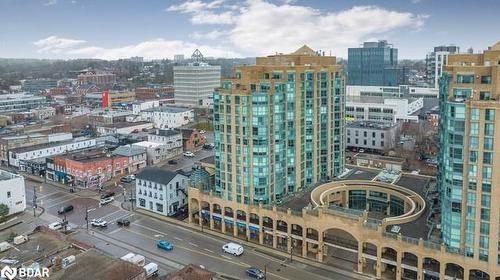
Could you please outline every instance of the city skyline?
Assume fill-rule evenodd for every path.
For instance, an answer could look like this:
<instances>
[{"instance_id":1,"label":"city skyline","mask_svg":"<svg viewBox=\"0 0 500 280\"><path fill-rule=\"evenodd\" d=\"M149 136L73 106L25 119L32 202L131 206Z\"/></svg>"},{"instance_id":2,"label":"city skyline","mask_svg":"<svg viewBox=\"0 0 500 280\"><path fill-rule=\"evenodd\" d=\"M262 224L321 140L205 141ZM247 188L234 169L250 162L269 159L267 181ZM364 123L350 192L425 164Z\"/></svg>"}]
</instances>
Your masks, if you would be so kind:
<instances>
[{"instance_id":1,"label":"city skyline","mask_svg":"<svg viewBox=\"0 0 500 280\"><path fill-rule=\"evenodd\" d=\"M254 57L277 52L288 53L305 44L343 58L347 58L347 47L358 47L364 41L385 39L399 49L399 59L424 59L426 54L436 45L455 44L465 51L471 46L477 53L493 43L485 35L493 31L500 21L493 12L498 10L499 1L483 0L480 6L477 2L455 1L411 0L397 1L309 1L264 0L246 1L217 0L165 1L148 1L148 5L132 0L120 1L44 0L22 1L0 0L0 16L3 22L3 31L0 35L0 58L91 58L116 59L142 55L145 59L169 58L178 53L188 56L195 48L199 48L207 57ZM456 21L466 15L478 19L474 21Z\"/></svg>"}]
</instances>

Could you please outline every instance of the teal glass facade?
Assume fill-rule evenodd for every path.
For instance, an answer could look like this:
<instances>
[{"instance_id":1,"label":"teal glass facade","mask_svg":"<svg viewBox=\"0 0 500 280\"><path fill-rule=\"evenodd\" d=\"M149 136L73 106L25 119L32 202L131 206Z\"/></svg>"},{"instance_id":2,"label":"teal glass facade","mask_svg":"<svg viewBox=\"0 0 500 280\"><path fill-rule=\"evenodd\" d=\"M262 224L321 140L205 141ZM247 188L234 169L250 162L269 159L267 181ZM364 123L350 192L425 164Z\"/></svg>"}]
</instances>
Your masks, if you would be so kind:
<instances>
[{"instance_id":1,"label":"teal glass facade","mask_svg":"<svg viewBox=\"0 0 500 280\"><path fill-rule=\"evenodd\" d=\"M303 71L299 73L292 69L284 71L269 71L268 79L260 79L248 86L249 92L239 92L235 81L224 82L221 89L214 93L214 130L215 152L215 195L247 204L258 203L268 204L283 199L286 194L329 180L342 173L344 161L344 80L340 72L318 71ZM242 74L236 73L240 79Z\"/></svg>"}]
</instances>

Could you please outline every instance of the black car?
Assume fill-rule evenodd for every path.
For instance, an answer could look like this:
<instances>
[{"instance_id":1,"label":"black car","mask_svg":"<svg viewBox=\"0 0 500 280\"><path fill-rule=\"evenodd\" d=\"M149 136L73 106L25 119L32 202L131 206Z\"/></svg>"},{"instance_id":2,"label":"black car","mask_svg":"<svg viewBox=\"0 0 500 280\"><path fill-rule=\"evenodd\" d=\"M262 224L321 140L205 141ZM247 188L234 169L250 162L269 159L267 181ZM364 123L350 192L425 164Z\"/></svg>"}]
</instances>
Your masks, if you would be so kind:
<instances>
[{"instance_id":1,"label":"black car","mask_svg":"<svg viewBox=\"0 0 500 280\"><path fill-rule=\"evenodd\" d=\"M119 219L116 221L117 225L122 226L129 226L130 224L130 220L126 219Z\"/></svg>"},{"instance_id":2,"label":"black car","mask_svg":"<svg viewBox=\"0 0 500 280\"><path fill-rule=\"evenodd\" d=\"M62 208L58 210L58 214L61 214L59 215L64 214L70 212L74 209L73 205L66 205L68 206L60 207Z\"/></svg>"},{"instance_id":3,"label":"black car","mask_svg":"<svg viewBox=\"0 0 500 280\"><path fill-rule=\"evenodd\" d=\"M101 199L105 199L113 196L116 194L112 191L107 191L107 192L101 195Z\"/></svg>"},{"instance_id":4,"label":"black car","mask_svg":"<svg viewBox=\"0 0 500 280\"><path fill-rule=\"evenodd\" d=\"M210 150L214 148L214 145L212 144L204 144L203 147L203 149Z\"/></svg>"},{"instance_id":5,"label":"black car","mask_svg":"<svg viewBox=\"0 0 500 280\"><path fill-rule=\"evenodd\" d=\"M263 271L259 269L254 267L250 267L250 268L246 270L246 274L251 277L259 279L265 279L265 276Z\"/></svg>"},{"instance_id":6,"label":"black car","mask_svg":"<svg viewBox=\"0 0 500 280\"><path fill-rule=\"evenodd\" d=\"M173 165L177 164L179 162L177 160L173 159L172 159L168 161L168 164Z\"/></svg>"},{"instance_id":7,"label":"black car","mask_svg":"<svg viewBox=\"0 0 500 280\"><path fill-rule=\"evenodd\" d=\"M134 180L129 176L124 176L126 177L122 177L120 180L121 182L128 183L132 182Z\"/></svg>"}]
</instances>

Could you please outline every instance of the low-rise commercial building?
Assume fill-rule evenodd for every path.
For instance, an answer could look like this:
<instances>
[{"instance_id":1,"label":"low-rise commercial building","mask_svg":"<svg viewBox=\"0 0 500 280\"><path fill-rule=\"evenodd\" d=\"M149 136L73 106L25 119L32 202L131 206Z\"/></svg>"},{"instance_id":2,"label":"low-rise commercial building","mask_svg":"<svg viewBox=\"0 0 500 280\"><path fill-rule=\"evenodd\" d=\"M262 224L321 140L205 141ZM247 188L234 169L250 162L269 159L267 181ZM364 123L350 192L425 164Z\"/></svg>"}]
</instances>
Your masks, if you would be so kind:
<instances>
[{"instance_id":1,"label":"low-rise commercial building","mask_svg":"<svg viewBox=\"0 0 500 280\"><path fill-rule=\"evenodd\" d=\"M187 191L188 179L186 176L169 170L157 168L146 168L136 175L136 204L138 208L144 209L161 215L172 216L187 205Z\"/></svg>"},{"instance_id":2,"label":"low-rise commercial building","mask_svg":"<svg viewBox=\"0 0 500 280\"><path fill-rule=\"evenodd\" d=\"M395 148L399 134L399 129L400 125L397 123L385 123L365 121L356 121L358 122L351 123L347 125L347 138L346 143L348 148L361 149L380 152L388 151Z\"/></svg>"},{"instance_id":3,"label":"low-rise commercial building","mask_svg":"<svg viewBox=\"0 0 500 280\"><path fill-rule=\"evenodd\" d=\"M138 115L143 111L149 109L150 109L161 106L159 100L149 100L147 101L136 101L136 102L132 104L132 110L133 114Z\"/></svg>"},{"instance_id":4,"label":"low-rise commercial building","mask_svg":"<svg viewBox=\"0 0 500 280\"><path fill-rule=\"evenodd\" d=\"M78 75L78 84L81 85L89 84L98 85L111 85L115 83L116 81L116 75L112 73L104 71L96 70L88 70Z\"/></svg>"},{"instance_id":5,"label":"low-rise commercial building","mask_svg":"<svg viewBox=\"0 0 500 280\"><path fill-rule=\"evenodd\" d=\"M0 203L8 206L9 210L8 215L23 212L26 208L25 186L24 177L20 175L9 172L4 170L0 170Z\"/></svg>"},{"instance_id":6,"label":"low-rise commercial building","mask_svg":"<svg viewBox=\"0 0 500 280\"><path fill-rule=\"evenodd\" d=\"M206 140L205 136L195 129L182 129L182 135L183 149L187 151L192 151L198 149L204 145L206 141Z\"/></svg>"},{"instance_id":7,"label":"low-rise commercial building","mask_svg":"<svg viewBox=\"0 0 500 280\"><path fill-rule=\"evenodd\" d=\"M398 121L409 122L418 122L419 118L415 113L423 107L423 98L414 99L412 98L405 99L399 98L391 98L362 96L348 96L346 99L345 113L347 118L358 121L373 121L393 123Z\"/></svg>"},{"instance_id":8,"label":"low-rise commercial building","mask_svg":"<svg viewBox=\"0 0 500 280\"><path fill-rule=\"evenodd\" d=\"M129 160L127 156L116 155L106 152L101 149L89 150L57 156L47 159L47 179L72 186L84 188L97 188L101 186L112 178L126 173L127 171Z\"/></svg>"},{"instance_id":9,"label":"low-rise commercial building","mask_svg":"<svg viewBox=\"0 0 500 280\"><path fill-rule=\"evenodd\" d=\"M89 115L89 121L93 124L99 124L106 125L118 123L122 122L126 122L128 116L132 114L128 111L100 110Z\"/></svg>"},{"instance_id":10,"label":"low-rise commercial building","mask_svg":"<svg viewBox=\"0 0 500 280\"><path fill-rule=\"evenodd\" d=\"M128 158L128 165L126 169L126 173L132 173L146 167L147 161L147 157L146 148L138 146L126 145L117 148L113 151L113 155L123 156Z\"/></svg>"},{"instance_id":11,"label":"low-rise commercial building","mask_svg":"<svg viewBox=\"0 0 500 280\"><path fill-rule=\"evenodd\" d=\"M77 150L86 149L96 146L96 139L85 139L77 139L70 141L66 141L51 143L42 144L31 146L15 148L8 151L8 162L10 166L18 167L23 171L23 165L28 161L37 159L44 158L69 152Z\"/></svg>"},{"instance_id":12,"label":"low-rise commercial building","mask_svg":"<svg viewBox=\"0 0 500 280\"><path fill-rule=\"evenodd\" d=\"M33 116L39 120L43 120L48 119L56 115L56 109L52 107L41 107L39 108L31 109L30 112L31 112L35 115Z\"/></svg>"},{"instance_id":13,"label":"low-rise commercial building","mask_svg":"<svg viewBox=\"0 0 500 280\"><path fill-rule=\"evenodd\" d=\"M141 119L145 121L149 121L153 123L155 128L177 128L188 124L194 120L194 110L192 109L177 107L171 107L163 106L141 111Z\"/></svg>"},{"instance_id":14,"label":"low-rise commercial building","mask_svg":"<svg viewBox=\"0 0 500 280\"><path fill-rule=\"evenodd\" d=\"M169 148L174 149L178 149L182 150L183 145L182 138L182 134L179 130L173 129L158 129L153 133L148 134L148 140L149 142L153 142L165 145Z\"/></svg>"},{"instance_id":15,"label":"low-rise commercial building","mask_svg":"<svg viewBox=\"0 0 500 280\"><path fill-rule=\"evenodd\" d=\"M96 130L98 135L102 136L107 135L112 135L116 134L127 135L132 133L136 133L141 131L153 128L153 123L142 121L144 122L131 122L133 123L126 122L116 123L104 125L97 126Z\"/></svg>"},{"instance_id":16,"label":"low-rise commercial building","mask_svg":"<svg viewBox=\"0 0 500 280\"><path fill-rule=\"evenodd\" d=\"M5 114L17 112L28 111L31 109L42 107L48 104L45 96L39 96L28 94L21 93L19 94L4 94L0 95L0 113Z\"/></svg>"},{"instance_id":17,"label":"low-rise commercial building","mask_svg":"<svg viewBox=\"0 0 500 280\"><path fill-rule=\"evenodd\" d=\"M95 107L107 107L103 102L110 106L119 106L123 103L129 104L135 102L135 92L131 91L115 91L109 90L106 95L103 91L103 93L89 93L84 96L84 101L87 105Z\"/></svg>"},{"instance_id":18,"label":"low-rise commercial building","mask_svg":"<svg viewBox=\"0 0 500 280\"><path fill-rule=\"evenodd\" d=\"M51 89L57 87L57 80L53 79L29 79L25 80L21 80L21 86L22 90L29 92L33 92L34 93Z\"/></svg>"},{"instance_id":19,"label":"low-rise commercial building","mask_svg":"<svg viewBox=\"0 0 500 280\"><path fill-rule=\"evenodd\" d=\"M163 162L167 160L182 154L182 148L174 147L159 143L146 141L140 141L142 142L133 143L132 146L142 147L146 148L147 160L147 165L154 165L158 163Z\"/></svg>"},{"instance_id":20,"label":"low-rise commercial building","mask_svg":"<svg viewBox=\"0 0 500 280\"><path fill-rule=\"evenodd\" d=\"M362 86L350 85L346 87L346 96L373 96L389 98L438 98L439 90L435 88L419 87L411 86L407 85L393 86Z\"/></svg>"},{"instance_id":21,"label":"low-rise commercial building","mask_svg":"<svg viewBox=\"0 0 500 280\"><path fill-rule=\"evenodd\" d=\"M139 100L156 100L160 98L169 98L173 99L174 97L174 87L172 86L153 86L149 87L140 87L135 89L136 99Z\"/></svg>"}]
</instances>

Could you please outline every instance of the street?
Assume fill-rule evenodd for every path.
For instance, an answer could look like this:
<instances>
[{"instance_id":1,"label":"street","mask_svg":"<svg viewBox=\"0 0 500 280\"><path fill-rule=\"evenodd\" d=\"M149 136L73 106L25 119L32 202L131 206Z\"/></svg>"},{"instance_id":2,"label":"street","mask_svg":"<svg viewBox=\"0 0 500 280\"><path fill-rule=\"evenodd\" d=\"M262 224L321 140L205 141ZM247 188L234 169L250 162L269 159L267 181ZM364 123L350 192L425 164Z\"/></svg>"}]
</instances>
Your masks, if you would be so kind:
<instances>
[{"instance_id":1,"label":"street","mask_svg":"<svg viewBox=\"0 0 500 280\"><path fill-rule=\"evenodd\" d=\"M78 231L73 235L78 240L91 244L104 251L118 258L129 252L137 253L145 256L147 261L159 264L161 274L175 271L190 263L202 266L221 275L231 276L236 279L250 279L245 274L245 270L251 266L262 269L266 268L268 279L290 280L295 279L354 279L339 273L335 273L300 263L296 261L290 264L289 260L275 258L259 252L252 248L245 248L243 256L237 257L223 253L220 247L228 241L195 231L191 231L183 227L154 219L148 216L122 209L120 205L124 195L116 193L117 198L113 203L100 207L97 194L93 197L82 197L55 186L34 182L26 179L26 190L28 210L32 204L34 186L37 190L37 204L45 208L45 212L30 225L24 224L19 225L25 232L39 224L46 224L56 221L60 221L65 217L57 214L57 210L66 205L74 205L74 210L66 214L66 218L72 228ZM85 213L87 208L90 222L94 218L104 218L108 223L107 228L93 228L89 225L89 231L86 230ZM164 239L174 244L174 249L169 252L157 248L155 240ZM118 218L126 218L131 221L131 225L127 227L121 227L115 224Z\"/></svg>"}]
</instances>

